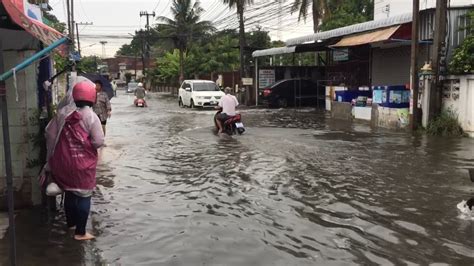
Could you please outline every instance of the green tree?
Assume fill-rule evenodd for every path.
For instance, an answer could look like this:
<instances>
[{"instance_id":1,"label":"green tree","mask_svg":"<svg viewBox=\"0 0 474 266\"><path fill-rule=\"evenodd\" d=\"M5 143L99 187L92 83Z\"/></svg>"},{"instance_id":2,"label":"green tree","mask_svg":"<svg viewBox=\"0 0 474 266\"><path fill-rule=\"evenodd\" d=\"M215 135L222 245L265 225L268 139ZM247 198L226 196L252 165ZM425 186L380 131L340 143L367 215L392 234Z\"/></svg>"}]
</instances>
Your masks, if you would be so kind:
<instances>
[{"instance_id":1,"label":"green tree","mask_svg":"<svg viewBox=\"0 0 474 266\"><path fill-rule=\"evenodd\" d=\"M209 32L210 32L215 30L210 21L200 21L200 16L204 10L200 6L200 1L193 2L192 0L173 0L171 10L173 19L161 16L156 19L162 23L157 24L161 31L161 34L165 35L168 39L172 40L174 47L178 49L179 53L179 62L180 72L179 79L180 81L184 80L184 76L185 72L184 67L185 65L184 60L185 54L189 47L191 41L199 38Z\"/></svg>"},{"instance_id":2,"label":"green tree","mask_svg":"<svg viewBox=\"0 0 474 266\"><path fill-rule=\"evenodd\" d=\"M328 2L328 15L324 17L320 26L320 30L325 31L330 30L371 20L373 19L373 0L343 0L335 1L333 0Z\"/></svg>"},{"instance_id":3,"label":"green tree","mask_svg":"<svg viewBox=\"0 0 474 266\"><path fill-rule=\"evenodd\" d=\"M238 39L231 35L227 35L220 37L214 36L211 41L204 45L195 45L190 54L191 58L190 62L196 65L195 74L211 73L211 75L216 72L231 71L238 69L239 63L239 53L236 47L238 44Z\"/></svg>"},{"instance_id":4,"label":"green tree","mask_svg":"<svg viewBox=\"0 0 474 266\"><path fill-rule=\"evenodd\" d=\"M326 17L328 13L327 0L295 0L292 7L291 12L297 12L299 13L298 17L298 21L302 20L300 19L306 20L308 13L308 9L311 5L312 12L313 26L313 30L316 34L320 29L320 24L322 20Z\"/></svg>"},{"instance_id":5,"label":"green tree","mask_svg":"<svg viewBox=\"0 0 474 266\"><path fill-rule=\"evenodd\" d=\"M295 0L292 7L292 12L299 12L299 20L303 19L306 20L310 6L311 6L313 25L313 30L315 33L321 30L325 31L336 28L363 22L373 19L373 0Z\"/></svg>"},{"instance_id":6,"label":"green tree","mask_svg":"<svg viewBox=\"0 0 474 266\"><path fill-rule=\"evenodd\" d=\"M66 25L64 22L60 22L55 15L49 12L43 12L43 19L45 23L46 24L51 27L62 33L65 33L66 29Z\"/></svg>"},{"instance_id":7,"label":"green tree","mask_svg":"<svg viewBox=\"0 0 474 266\"><path fill-rule=\"evenodd\" d=\"M466 28L462 29L467 31L468 35L460 46L455 49L451 60L449 64L449 71L453 74L467 74L474 73L474 11L472 11L467 14L467 18L469 22L470 22Z\"/></svg>"},{"instance_id":8,"label":"green tree","mask_svg":"<svg viewBox=\"0 0 474 266\"><path fill-rule=\"evenodd\" d=\"M117 49L116 56L135 56L139 53L141 52L139 47L135 46L132 42L131 44L126 44L122 45L118 50ZM133 43L133 40L132 41Z\"/></svg>"},{"instance_id":9,"label":"green tree","mask_svg":"<svg viewBox=\"0 0 474 266\"><path fill-rule=\"evenodd\" d=\"M43 19L45 23L46 24L60 32L64 34L66 30L66 24L62 22L59 21L55 15L48 12L43 12ZM55 52L52 56L53 60L55 64L55 68L58 70L61 70L65 68L68 63L68 59L56 53Z\"/></svg>"},{"instance_id":10,"label":"green tree","mask_svg":"<svg viewBox=\"0 0 474 266\"><path fill-rule=\"evenodd\" d=\"M97 71L97 67L100 63L101 65L101 60L99 57L95 56L84 56L86 57L82 57L80 61L78 62L77 67L76 67L78 71L85 73L96 73Z\"/></svg>"},{"instance_id":11,"label":"green tree","mask_svg":"<svg viewBox=\"0 0 474 266\"><path fill-rule=\"evenodd\" d=\"M248 41L248 46L253 50L257 50L266 49L271 47L271 39L268 31L264 31L261 27L257 27L257 29L246 34L246 37Z\"/></svg>"},{"instance_id":12,"label":"green tree","mask_svg":"<svg viewBox=\"0 0 474 266\"><path fill-rule=\"evenodd\" d=\"M249 5L253 4L253 0L224 0L222 1L230 7L228 8L236 8L237 10L237 14L239 22L239 39L240 61L240 73L241 77L243 77L245 73L244 64L244 56L246 44L245 28L244 19L244 14L246 6Z\"/></svg>"}]
</instances>

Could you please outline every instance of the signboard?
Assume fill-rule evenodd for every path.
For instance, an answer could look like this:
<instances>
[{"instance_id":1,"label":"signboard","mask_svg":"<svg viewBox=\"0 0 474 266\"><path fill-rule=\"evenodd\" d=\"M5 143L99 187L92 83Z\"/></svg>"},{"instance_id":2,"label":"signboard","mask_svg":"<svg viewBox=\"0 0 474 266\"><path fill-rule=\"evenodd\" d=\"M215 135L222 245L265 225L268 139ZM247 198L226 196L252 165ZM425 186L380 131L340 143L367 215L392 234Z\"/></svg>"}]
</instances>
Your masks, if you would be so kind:
<instances>
[{"instance_id":1,"label":"signboard","mask_svg":"<svg viewBox=\"0 0 474 266\"><path fill-rule=\"evenodd\" d=\"M242 78L242 85L245 86L249 86L253 85L253 78Z\"/></svg>"},{"instance_id":2,"label":"signboard","mask_svg":"<svg viewBox=\"0 0 474 266\"><path fill-rule=\"evenodd\" d=\"M349 49L347 48L343 48L341 49L337 49L333 50L333 60L338 62L341 61L348 61L349 59Z\"/></svg>"},{"instance_id":3,"label":"signboard","mask_svg":"<svg viewBox=\"0 0 474 266\"><path fill-rule=\"evenodd\" d=\"M275 70L271 69L272 70L266 69L260 69L259 72L259 80L258 78L259 84L259 88L264 88L273 85L275 82Z\"/></svg>"},{"instance_id":4,"label":"signboard","mask_svg":"<svg viewBox=\"0 0 474 266\"><path fill-rule=\"evenodd\" d=\"M20 26L33 36L45 44L50 45L55 42L64 37L63 35L54 29L46 25L41 21L39 16L27 2L23 0L2 0L3 5L8 13L10 17L16 24ZM65 45L61 45L58 49L64 56L66 53Z\"/></svg>"}]
</instances>

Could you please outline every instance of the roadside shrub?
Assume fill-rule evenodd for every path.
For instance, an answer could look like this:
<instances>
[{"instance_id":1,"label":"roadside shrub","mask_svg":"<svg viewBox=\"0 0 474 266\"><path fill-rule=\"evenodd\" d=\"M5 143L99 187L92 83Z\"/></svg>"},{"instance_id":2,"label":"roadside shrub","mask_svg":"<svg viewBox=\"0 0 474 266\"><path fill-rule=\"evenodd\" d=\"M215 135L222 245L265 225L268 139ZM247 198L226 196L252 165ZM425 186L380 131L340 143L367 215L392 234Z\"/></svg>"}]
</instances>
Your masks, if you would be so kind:
<instances>
[{"instance_id":1,"label":"roadside shrub","mask_svg":"<svg viewBox=\"0 0 474 266\"><path fill-rule=\"evenodd\" d=\"M451 109L447 109L442 111L436 118L429 122L428 127L427 125L426 131L428 135L437 136L449 136L451 137L464 136L464 132L458 121L458 117L455 111Z\"/></svg>"},{"instance_id":2,"label":"roadside shrub","mask_svg":"<svg viewBox=\"0 0 474 266\"><path fill-rule=\"evenodd\" d=\"M460 29L461 30L467 30L467 36L463 43L457 47L454 51L453 56L449 64L449 71L453 74L467 74L474 73L474 11L470 11L465 17L468 22L467 27Z\"/></svg>"},{"instance_id":3,"label":"roadside shrub","mask_svg":"<svg viewBox=\"0 0 474 266\"><path fill-rule=\"evenodd\" d=\"M453 74L467 74L474 73L474 35L469 35L459 47L455 49L452 60L449 65L449 71Z\"/></svg>"}]
</instances>

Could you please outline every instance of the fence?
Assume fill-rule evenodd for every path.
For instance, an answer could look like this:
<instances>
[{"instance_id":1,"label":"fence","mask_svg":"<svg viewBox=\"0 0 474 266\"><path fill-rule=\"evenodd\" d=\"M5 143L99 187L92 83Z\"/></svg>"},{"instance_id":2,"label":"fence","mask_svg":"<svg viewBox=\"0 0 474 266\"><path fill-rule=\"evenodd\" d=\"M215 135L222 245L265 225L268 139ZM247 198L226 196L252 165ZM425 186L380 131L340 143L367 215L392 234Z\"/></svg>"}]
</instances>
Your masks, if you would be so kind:
<instances>
[{"instance_id":1,"label":"fence","mask_svg":"<svg viewBox=\"0 0 474 266\"><path fill-rule=\"evenodd\" d=\"M153 84L150 89L152 92L156 92L167 93L174 95L178 95L178 93L179 85L172 85L164 83L156 83L158 84Z\"/></svg>"}]
</instances>

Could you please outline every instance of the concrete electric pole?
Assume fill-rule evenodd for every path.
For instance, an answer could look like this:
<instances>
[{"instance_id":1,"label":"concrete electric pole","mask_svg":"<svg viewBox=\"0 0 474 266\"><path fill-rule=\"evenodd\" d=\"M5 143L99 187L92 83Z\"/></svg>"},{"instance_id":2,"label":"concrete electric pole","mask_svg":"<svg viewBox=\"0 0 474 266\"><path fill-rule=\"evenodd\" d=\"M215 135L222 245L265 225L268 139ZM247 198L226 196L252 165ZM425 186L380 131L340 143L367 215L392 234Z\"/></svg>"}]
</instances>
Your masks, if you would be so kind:
<instances>
[{"instance_id":1,"label":"concrete electric pole","mask_svg":"<svg viewBox=\"0 0 474 266\"><path fill-rule=\"evenodd\" d=\"M418 62L417 57L419 42L418 43L419 35L419 0L413 0L413 11L411 45L411 92L410 120L410 125L412 130L414 131L418 128L419 122L419 114L418 103L419 93L418 70Z\"/></svg>"},{"instance_id":2,"label":"concrete electric pole","mask_svg":"<svg viewBox=\"0 0 474 266\"><path fill-rule=\"evenodd\" d=\"M432 68L434 72L434 77L433 82L431 86L433 93L431 93L430 101L429 120L433 119L435 116L441 112L442 102L442 88L440 80L440 68L441 66L445 67L445 57L447 55L444 55L446 47L446 31L447 5L447 0L436 0L435 23L434 37L433 50L433 55ZM440 60L443 56L444 60Z\"/></svg>"},{"instance_id":3,"label":"concrete electric pole","mask_svg":"<svg viewBox=\"0 0 474 266\"><path fill-rule=\"evenodd\" d=\"M82 23L84 22L78 22L80 23L75 23L76 27L77 44L79 54L81 54L80 40L79 31L79 27L78 27L79 25L84 26L93 25L93 23L92 22L88 22Z\"/></svg>"},{"instance_id":4,"label":"concrete electric pole","mask_svg":"<svg viewBox=\"0 0 474 266\"><path fill-rule=\"evenodd\" d=\"M146 30L145 32L141 31L141 37L140 35L142 42L142 51L143 71L143 75L145 75L145 70L147 66L147 64L149 60L150 54L149 39L150 33L150 29L149 18L151 17L155 17L156 13L154 11L151 13L146 12L148 11L142 11L139 13L140 17L145 16L146 16Z\"/></svg>"}]
</instances>

